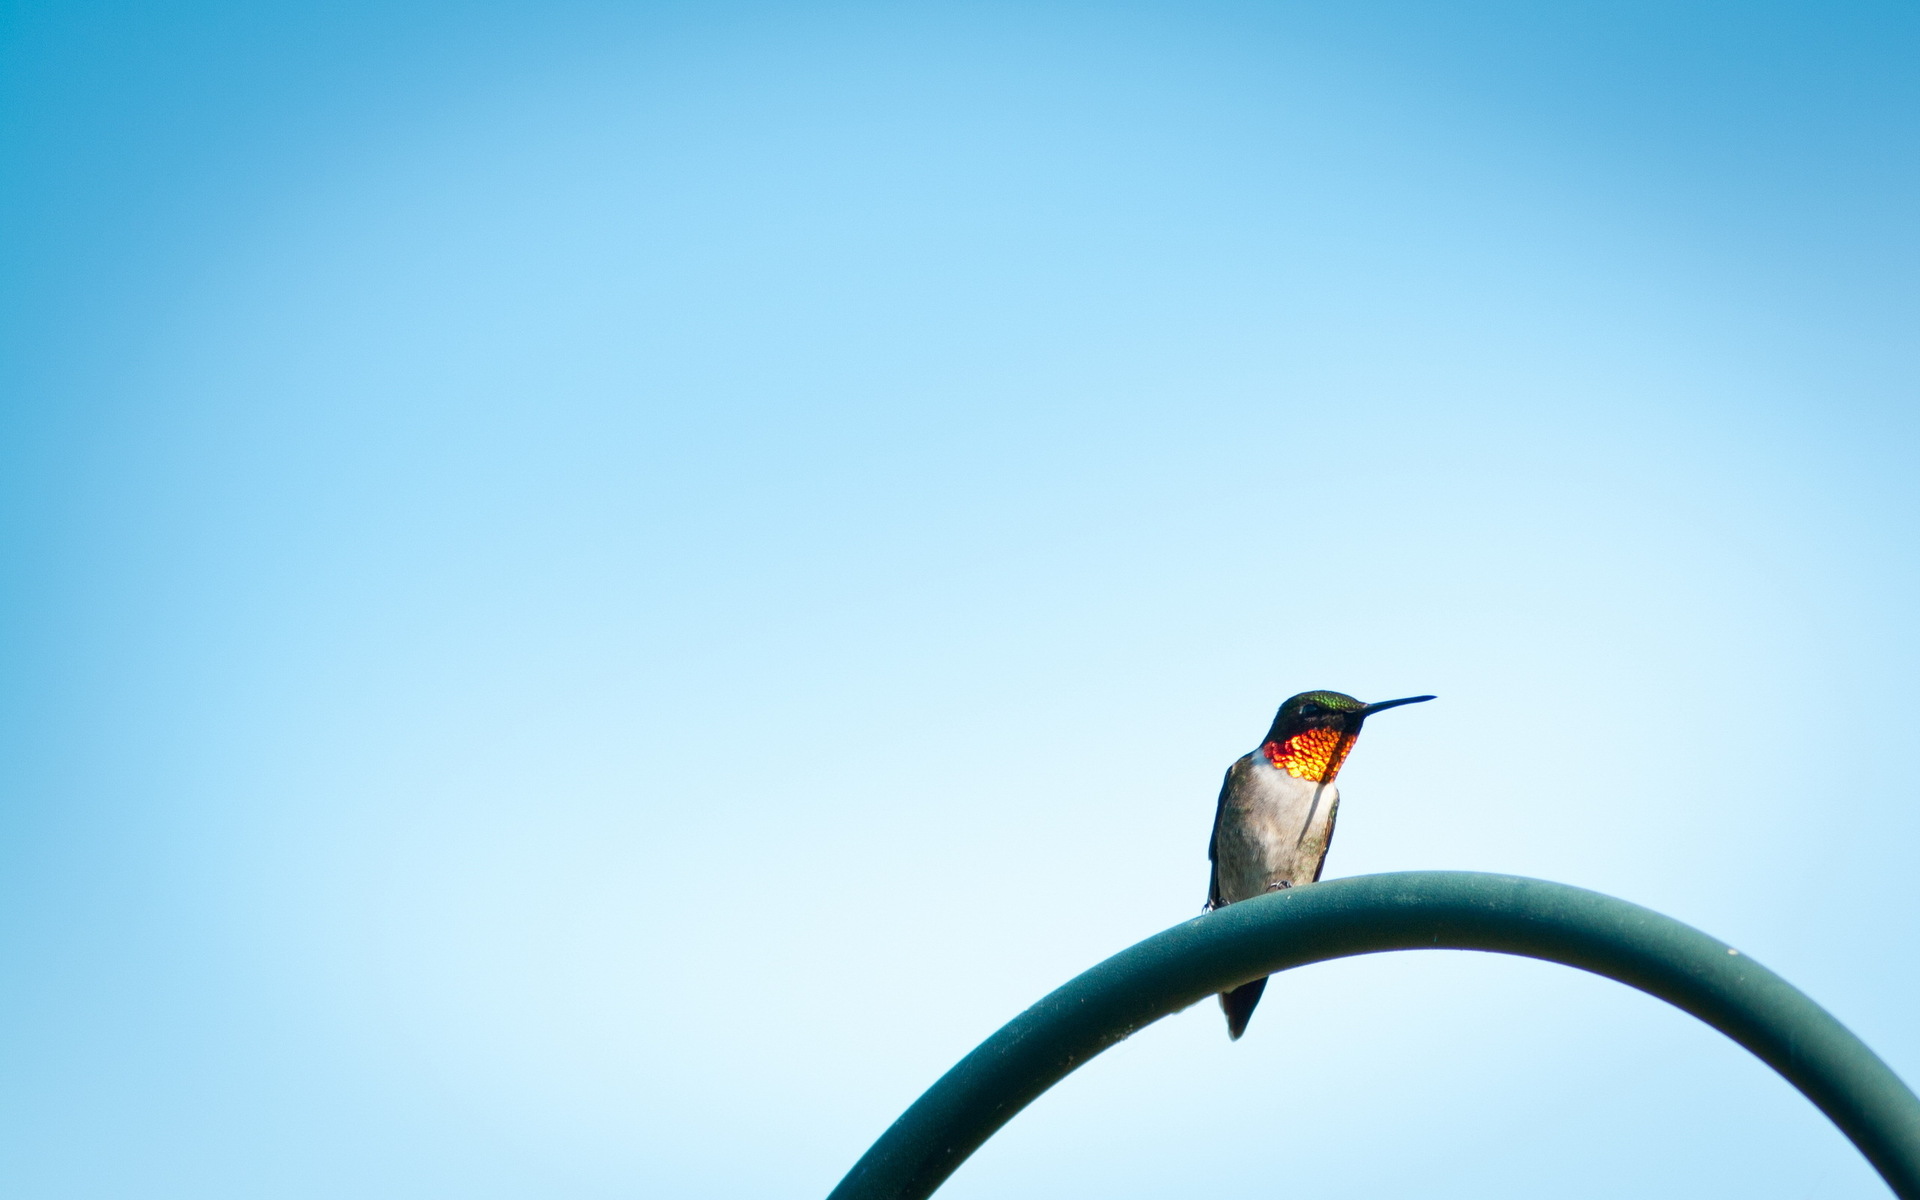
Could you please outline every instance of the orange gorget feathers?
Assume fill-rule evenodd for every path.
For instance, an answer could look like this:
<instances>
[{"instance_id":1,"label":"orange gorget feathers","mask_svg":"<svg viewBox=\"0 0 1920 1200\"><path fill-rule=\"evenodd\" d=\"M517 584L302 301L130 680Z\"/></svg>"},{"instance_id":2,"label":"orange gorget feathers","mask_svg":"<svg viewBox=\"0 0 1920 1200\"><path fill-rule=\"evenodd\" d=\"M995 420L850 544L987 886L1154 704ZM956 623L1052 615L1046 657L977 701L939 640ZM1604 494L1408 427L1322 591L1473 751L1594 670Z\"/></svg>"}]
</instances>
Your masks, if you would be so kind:
<instances>
[{"instance_id":1,"label":"orange gorget feathers","mask_svg":"<svg viewBox=\"0 0 1920 1200\"><path fill-rule=\"evenodd\" d=\"M1296 735L1282 743L1268 742L1261 748L1271 764L1297 778L1302 778L1314 783L1329 782L1336 776L1357 737L1347 738L1343 746L1341 732L1331 728L1315 728Z\"/></svg>"}]
</instances>

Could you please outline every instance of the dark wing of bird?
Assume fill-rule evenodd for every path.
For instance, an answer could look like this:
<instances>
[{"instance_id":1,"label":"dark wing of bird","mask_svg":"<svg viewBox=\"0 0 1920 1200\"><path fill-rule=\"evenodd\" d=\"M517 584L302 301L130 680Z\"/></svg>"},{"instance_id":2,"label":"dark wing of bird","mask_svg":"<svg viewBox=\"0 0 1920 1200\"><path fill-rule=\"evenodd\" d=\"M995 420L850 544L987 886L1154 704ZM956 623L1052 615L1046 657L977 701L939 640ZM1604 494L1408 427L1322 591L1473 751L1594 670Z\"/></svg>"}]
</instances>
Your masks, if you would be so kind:
<instances>
[{"instance_id":1,"label":"dark wing of bird","mask_svg":"<svg viewBox=\"0 0 1920 1200\"><path fill-rule=\"evenodd\" d=\"M1339 802L1339 796L1337 789L1329 812L1326 838L1319 858L1316 863L1312 882L1319 882L1330 847L1338 812Z\"/></svg>"},{"instance_id":2,"label":"dark wing of bird","mask_svg":"<svg viewBox=\"0 0 1920 1200\"><path fill-rule=\"evenodd\" d=\"M1211 869L1207 909L1211 910L1222 906L1224 902L1221 894L1218 855L1218 837L1222 819L1232 784L1236 762L1225 774L1216 807L1216 812L1207 850Z\"/></svg>"}]
</instances>

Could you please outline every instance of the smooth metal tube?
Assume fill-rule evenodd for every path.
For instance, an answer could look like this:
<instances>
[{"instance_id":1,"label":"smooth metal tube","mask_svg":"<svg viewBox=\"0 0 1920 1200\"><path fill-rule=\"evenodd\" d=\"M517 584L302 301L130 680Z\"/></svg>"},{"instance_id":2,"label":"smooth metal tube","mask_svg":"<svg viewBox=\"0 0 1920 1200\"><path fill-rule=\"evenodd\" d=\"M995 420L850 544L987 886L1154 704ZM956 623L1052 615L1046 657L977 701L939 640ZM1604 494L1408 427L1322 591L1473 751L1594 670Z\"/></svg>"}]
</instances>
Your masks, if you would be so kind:
<instances>
[{"instance_id":1,"label":"smooth metal tube","mask_svg":"<svg viewBox=\"0 0 1920 1200\"><path fill-rule=\"evenodd\" d=\"M924 1200L998 1129L1052 1085L1114 1043L1159 1019L1223 990L1277 971L1348 956L1397 950L1450 949L1505 953L1560 963L1614 979L1667 1001L1718 1029L1762 1059L1816 1104L1864 1154L1901 1200L1920 1200L1920 1099L1862 1042L1809 998L1743 953L1671 918L1603 894L1536 879L1465 872L1410 872L1337 879L1285 890L1224 907L1150 937L1073 979L1004 1026L943 1076L887 1130L832 1192L829 1200Z\"/></svg>"}]
</instances>

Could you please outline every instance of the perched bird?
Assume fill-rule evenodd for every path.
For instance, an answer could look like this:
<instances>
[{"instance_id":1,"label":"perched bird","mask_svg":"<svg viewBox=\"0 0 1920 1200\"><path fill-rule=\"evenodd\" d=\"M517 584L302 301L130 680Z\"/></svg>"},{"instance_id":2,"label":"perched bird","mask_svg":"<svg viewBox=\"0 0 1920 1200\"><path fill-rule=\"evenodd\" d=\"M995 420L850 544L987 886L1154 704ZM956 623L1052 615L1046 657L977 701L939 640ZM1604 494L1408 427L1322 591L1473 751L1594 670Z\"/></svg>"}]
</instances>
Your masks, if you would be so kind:
<instances>
[{"instance_id":1,"label":"perched bird","mask_svg":"<svg viewBox=\"0 0 1920 1200\"><path fill-rule=\"evenodd\" d=\"M1230 765L1220 793L1208 851L1212 866L1207 910L1319 879L1331 838L1339 800L1335 779L1366 718L1384 709L1435 699L1431 694L1369 704L1338 692L1312 691L1293 696L1281 705L1260 747ZM1231 1039L1241 1037L1268 981L1262 977L1220 995Z\"/></svg>"}]
</instances>

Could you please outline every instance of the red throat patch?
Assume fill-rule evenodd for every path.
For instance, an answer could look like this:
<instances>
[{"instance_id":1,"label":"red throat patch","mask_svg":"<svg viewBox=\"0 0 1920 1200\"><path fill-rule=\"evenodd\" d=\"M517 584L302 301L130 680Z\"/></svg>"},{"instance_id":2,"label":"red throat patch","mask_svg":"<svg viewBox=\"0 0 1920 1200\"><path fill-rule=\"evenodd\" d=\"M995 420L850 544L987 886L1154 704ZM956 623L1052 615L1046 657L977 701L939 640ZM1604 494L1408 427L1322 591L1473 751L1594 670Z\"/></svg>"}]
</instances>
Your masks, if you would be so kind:
<instances>
[{"instance_id":1,"label":"red throat patch","mask_svg":"<svg viewBox=\"0 0 1920 1200\"><path fill-rule=\"evenodd\" d=\"M1268 742L1261 747L1270 764L1292 776L1316 783L1331 782L1337 774L1357 737L1346 739L1343 746L1341 732L1331 728L1311 729L1287 739L1284 743Z\"/></svg>"}]
</instances>

